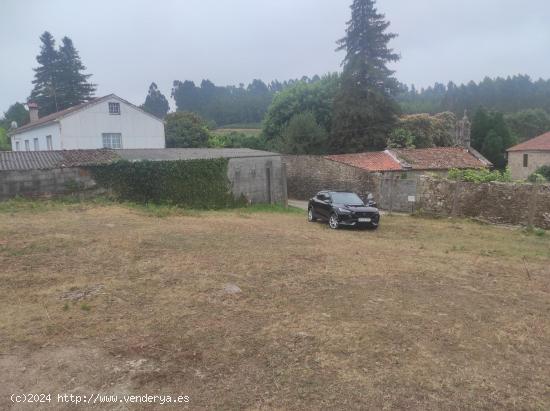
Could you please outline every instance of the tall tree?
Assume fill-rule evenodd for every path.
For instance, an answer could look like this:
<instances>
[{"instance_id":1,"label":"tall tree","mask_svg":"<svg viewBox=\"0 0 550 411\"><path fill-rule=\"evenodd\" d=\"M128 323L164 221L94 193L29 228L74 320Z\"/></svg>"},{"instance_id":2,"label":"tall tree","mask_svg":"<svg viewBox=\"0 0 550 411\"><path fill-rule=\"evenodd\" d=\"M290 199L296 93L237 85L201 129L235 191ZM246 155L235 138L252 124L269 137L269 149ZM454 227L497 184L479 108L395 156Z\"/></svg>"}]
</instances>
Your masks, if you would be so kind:
<instances>
[{"instance_id":1,"label":"tall tree","mask_svg":"<svg viewBox=\"0 0 550 411\"><path fill-rule=\"evenodd\" d=\"M83 73L86 69L81 60L78 52L75 48L71 39L67 37L63 37L62 44L59 49L58 56L59 59L58 64L59 69L58 80L58 105L60 110L86 102L92 99L96 89L95 85L89 82L90 74Z\"/></svg>"},{"instance_id":2,"label":"tall tree","mask_svg":"<svg viewBox=\"0 0 550 411\"><path fill-rule=\"evenodd\" d=\"M30 96L31 100L38 104L39 114L43 116L91 100L97 87L88 81L91 75L82 73L85 69L71 39L64 37L60 48L56 51L55 41L52 35L46 31L39 37L42 43L40 54L36 57L40 66L34 69L35 73L34 86Z\"/></svg>"},{"instance_id":3,"label":"tall tree","mask_svg":"<svg viewBox=\"0 0 550 411\"><path fill-rule=\"evenodd\" d=\"M351 19L347 24L346 36L338 41L338 50L345 50L344 68L340 88L335 100L331 143L333 152L352 152L384 148L388 137L397 119L399 108L393 97L399 89L398 81L393 77L393 71L388 68L388 63L399 61L399 56L387 45L397 35L386 31L391 23L385 21L385 16L379 13L375 7L375 0L354 0L351 8L352 14Z\"/></svg>"},{"instance_id":4,"label":"tall tree","mask_svg":"<svg viewBox=\"0 0 550 411\"><path fill-rule=\"evenodd\" d=\"M168 101L158 88L158 86L153 82L150 86L148 92L145 102L141 107L141 108L150 113L161 119L165 117L169 110L169 105Z\"/></svg>"},{"instance_id":5,"label":"tall tree","mask_svg":"<svg viewBox=\"0 0 550 411\"><path fill-rule=\"evenodd\" d=\"M52 35L47 30L39 37L42 43L40 53L36 59L39 65L35 70L35 78L33 81L34 87L31 93L30 98L39 105L39 114L42 116L55 112L59 110L58 92L59 64L59 54L55 47L55 41Z\"/></svg>"}]
</instances>

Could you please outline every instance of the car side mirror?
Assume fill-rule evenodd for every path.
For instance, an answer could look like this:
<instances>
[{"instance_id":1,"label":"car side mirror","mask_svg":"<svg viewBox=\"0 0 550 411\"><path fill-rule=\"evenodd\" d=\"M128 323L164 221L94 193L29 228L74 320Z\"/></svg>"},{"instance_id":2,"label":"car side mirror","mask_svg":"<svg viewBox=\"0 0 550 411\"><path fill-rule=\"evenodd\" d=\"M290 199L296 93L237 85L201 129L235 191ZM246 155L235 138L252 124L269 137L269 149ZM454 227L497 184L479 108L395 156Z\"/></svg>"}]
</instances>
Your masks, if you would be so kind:
<instances>
[{"instance_id":1,"label":"car side mirror","mask_svg":"<svg viewBox=\"0 0 550 411\"><path fill-rule=\"evenodd\" d=\"M367 197L368 202L369 201L372 201L374 199L374 195L373 197L372 193L369 193Z\"/></svg>"}]
</instances>

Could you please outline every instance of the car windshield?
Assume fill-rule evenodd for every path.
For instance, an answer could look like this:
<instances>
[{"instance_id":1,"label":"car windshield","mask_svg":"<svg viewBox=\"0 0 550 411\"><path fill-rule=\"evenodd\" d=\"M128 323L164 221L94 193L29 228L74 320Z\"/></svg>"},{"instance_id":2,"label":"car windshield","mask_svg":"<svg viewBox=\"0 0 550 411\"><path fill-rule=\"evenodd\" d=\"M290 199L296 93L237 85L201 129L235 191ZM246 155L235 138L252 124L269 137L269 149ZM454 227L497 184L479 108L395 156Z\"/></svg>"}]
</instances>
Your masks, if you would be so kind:
<instances>
[{"instance_id":1,"label":"car windshield","mask_svg":"<svg viewBox=\"0 0 550 411\"><path fill-rule=\"evenodd\" d=\"M363 201L361 199L357 194L353 193L333 192L331 195L333 203L337 204L356 205L364 205Z\"/></svg>"}]
</instances>

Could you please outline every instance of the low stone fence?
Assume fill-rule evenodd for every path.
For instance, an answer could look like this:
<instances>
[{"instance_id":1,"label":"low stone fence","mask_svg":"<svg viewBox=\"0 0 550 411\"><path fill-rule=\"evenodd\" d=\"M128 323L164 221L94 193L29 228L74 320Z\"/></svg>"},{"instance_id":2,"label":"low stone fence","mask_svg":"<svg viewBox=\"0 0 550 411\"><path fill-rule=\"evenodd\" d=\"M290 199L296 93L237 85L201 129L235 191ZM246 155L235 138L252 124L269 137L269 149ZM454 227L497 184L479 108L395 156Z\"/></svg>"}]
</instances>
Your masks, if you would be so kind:
<instances>
[{"instance_id":1,"label":"low stone fence","mask_svg":"<svg viewBox=\"0 0 550 411\"><path fill-rule=\"evenodd\" d=\"M97 186L87 170L80 168L57 168L55 169L37 170L3 171L0 174L0 201L6 200L17 196L28 197L47 197L66 194L93 189Z\"/></svg>"},{"instance_id":2,"label":"low stone fence","mask_svg":"<svg viewBox=\"0 0 550 411\"><path fill-rule=\"evenodd\" d=\"M503 183L494 182L488 183L473 183L452 181L444 179L436 179L429 177L421 177L418 182L417 189L418 208L419 213L440 216L450 216L478 218L492 223L531 226L547 229L550 229L550 185Z\"/></svg>"}]
</instances>

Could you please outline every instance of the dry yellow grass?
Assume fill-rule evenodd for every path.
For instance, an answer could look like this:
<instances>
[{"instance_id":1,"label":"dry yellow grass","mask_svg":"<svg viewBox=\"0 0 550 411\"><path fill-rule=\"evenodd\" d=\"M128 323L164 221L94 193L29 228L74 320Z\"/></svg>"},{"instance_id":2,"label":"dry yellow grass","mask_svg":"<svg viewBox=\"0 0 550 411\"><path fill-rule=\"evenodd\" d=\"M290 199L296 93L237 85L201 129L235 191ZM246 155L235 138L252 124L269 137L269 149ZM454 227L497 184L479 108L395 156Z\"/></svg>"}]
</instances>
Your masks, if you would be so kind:
<instances>
[{"instance_id":1,"label":"dry yellow grass","mask_svg":"<svg viewBox=\"0 0 550 411\"><path fill-rule=\"evenodd\" d=\"M383 218L379 231L332 231L320 224L308 224L300 214L214 212L157 218L123 206L78 205L0 214L0 410L11 407L7 395L13 392L171 394L191 396L190 409L377 409L450 410L475 409L550 410L550 237L458 220L430 220L396 216ZM243 292L235 294L224 293L225 284L236 284ZM168 409L160 406L134 406L127 409ZM95 409L126 409L104 405Z\"/></svg>"}]
</instances>

